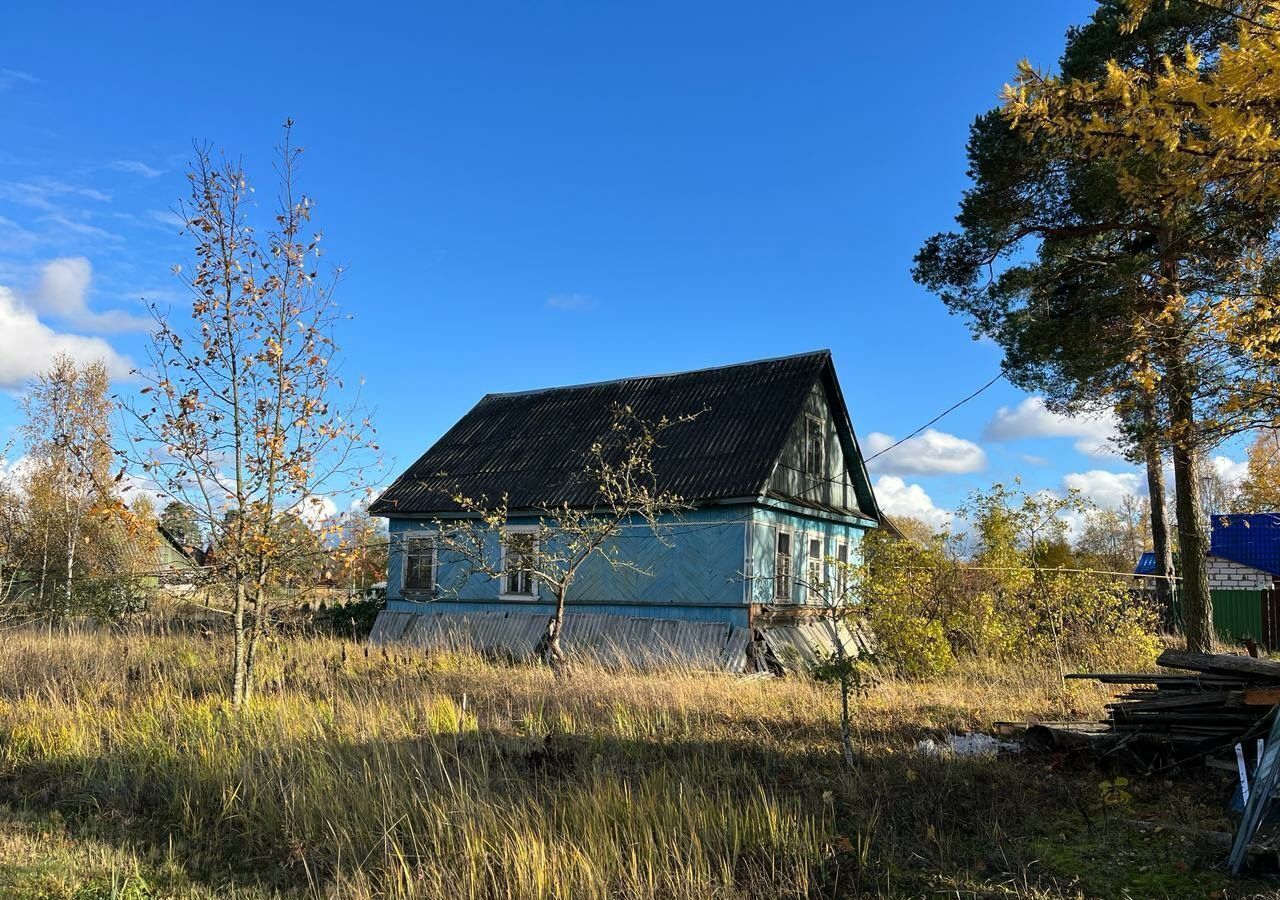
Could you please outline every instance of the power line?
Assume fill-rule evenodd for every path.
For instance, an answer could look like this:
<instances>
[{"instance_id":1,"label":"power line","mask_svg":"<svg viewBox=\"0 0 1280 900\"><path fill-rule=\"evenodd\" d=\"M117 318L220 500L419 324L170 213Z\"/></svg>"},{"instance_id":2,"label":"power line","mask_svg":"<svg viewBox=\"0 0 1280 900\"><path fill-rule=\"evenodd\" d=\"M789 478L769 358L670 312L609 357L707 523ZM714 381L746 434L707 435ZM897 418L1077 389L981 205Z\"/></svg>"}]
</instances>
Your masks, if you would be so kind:
<instances>
[{"instance_id":1,"label":"power line","mask_svg":"<svg viewBox=\"0 0 1280 900\"><path fill-rule=\"evenodd\" d=\"M883 454L899 446L922 432L958 408L981 394L1004 377L1006 373L1002 370L981 387L961 400L951 406L903 438L898 440L867 458L863 462L868 463Z\"/></svg>"}]
</instances>

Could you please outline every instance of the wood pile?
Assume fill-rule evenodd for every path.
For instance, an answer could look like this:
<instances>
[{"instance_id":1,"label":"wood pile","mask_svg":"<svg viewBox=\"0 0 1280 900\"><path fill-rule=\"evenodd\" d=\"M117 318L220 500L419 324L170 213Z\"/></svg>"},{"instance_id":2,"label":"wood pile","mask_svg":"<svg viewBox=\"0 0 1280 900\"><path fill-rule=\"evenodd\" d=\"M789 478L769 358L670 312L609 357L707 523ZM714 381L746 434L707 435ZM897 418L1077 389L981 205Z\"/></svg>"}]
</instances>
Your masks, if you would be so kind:
<instances>
[{"instance_id":1,"label":"wood pile","mask_svg":"<svg viewBox=\"0 0 1280 900\"><path fill-rule=\"evenodd\" d=\"M1280 662L1228 654L1202 654L1168 649L1159 656L1157 664L1178 673L1081 673L1067 677L1131 687L1108 706L1109 736L1101 743L1109 748L1140 745L1163 745L1175 761L1190 762L1199 759L1233 760L1235 742L1245 742L1250 759L1254 754L1254 738L1266 736L1266 718L1280 702Z\"/></svg>"}]
</instances>

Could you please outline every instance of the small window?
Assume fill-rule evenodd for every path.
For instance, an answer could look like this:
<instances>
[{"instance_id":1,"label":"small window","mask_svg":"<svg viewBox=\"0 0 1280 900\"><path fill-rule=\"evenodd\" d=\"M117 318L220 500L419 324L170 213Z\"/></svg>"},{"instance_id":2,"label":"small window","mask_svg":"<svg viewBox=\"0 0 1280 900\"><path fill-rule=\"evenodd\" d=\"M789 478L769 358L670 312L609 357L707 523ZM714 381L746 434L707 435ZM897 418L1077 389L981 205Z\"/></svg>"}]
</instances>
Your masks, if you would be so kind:
<instances>
[{"instance_id":1,"label":"small window","mask_svg":"<svg viewBox=\"0 0 1280 900\"><path fill-rule=\"evenodd\" d=\"M848 576L849 549L848 544L842 542L837 545L836 556L837 564L836 584L838 595L842 599L846 597L849 585Z\"/></svg>"},{"instance_id":2,"label":"small window","mask_svg":"<svg viewBox=\"0 0 1280 900\"><path fill-rule=\"evenodd\" d=\"M434 538L412 537L405 540L404 551L405 555L403 585L404 591L425 592L433 591L436 585L436 550Z\"/></svg>"},{"instance_id":3,"label":"small window","mask_svg":"<svg viewBox=\"0 0 1280 900\"><path fill-rule=\"evenodd\" d=\"M804 453L804 474L818 478L823 477L825 471L824 446L825 430L823 420L808 415L806 422Z\"/></svg>"},{"instance_id":4,"label":"small window","mask_svg":"<svg viewBox=\"0 0 1280 900\"><path fill-rule=\"evenodd\" d=\"M821 589L824 580L823 575L822 540L818 538L811 538L808 543L808 570L807 575L811 593L811 599L816 599L816 595Z\"/></svg>"},{"instance_id":5,"label":"small window","mask_svg":"<svg viewBox=\"0 0 1280 900\"><path fill-rule=\"evenodd\" d=\"M780 531L777 536L775 567L775 599L790 601L792 594L792 534Z\"/></svg>"},{"instance_id":6,"label":"small window","mask_svg":"<svg viewBox=\"0 0 1280 900\"><path fill-rule=\"evenodd\" d=\"M537 543L533 533L509 533L506 537L503 570L503 594L510 596L535 596L534 570L536 563Z\"/></svg>"}]
</instances>

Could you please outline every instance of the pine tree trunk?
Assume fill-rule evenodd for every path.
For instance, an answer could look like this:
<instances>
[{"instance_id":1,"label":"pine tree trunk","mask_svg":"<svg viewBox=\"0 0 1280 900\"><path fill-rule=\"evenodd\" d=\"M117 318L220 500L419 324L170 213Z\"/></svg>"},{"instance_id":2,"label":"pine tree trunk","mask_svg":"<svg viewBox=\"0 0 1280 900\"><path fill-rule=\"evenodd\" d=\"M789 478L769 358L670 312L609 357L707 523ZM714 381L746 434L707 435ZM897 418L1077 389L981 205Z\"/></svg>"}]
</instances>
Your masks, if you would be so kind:
<instances>
[{"instance_id":1,"label":"pine tree trunk","mask_svg":"<svg viewBox=\"0 0 1280 900\"><path fill-rule=\"evenodd\" d=\"M1150 504L1150 520L1155 561L1155 597L1162 616L1172 624L1173 598L1173 589L1176 573L1174 565L1170 526L1167 513L1162 455L1154 440L1148 440L1145 446L1145 458Z\"/></svg>"},{"instance_id":2,"label":"pine tree trunk","mask_svg":"<svg viewBox=\"0 0 1280 900\"><path fill-rule=\"evenodd\" d=\"M1186 362L1184 357L1174 361L1167 380L1170 396L1171 425L1173 429L1172 456L1173 461L1177 527L1181 575L1180 589L1183 624L1187 649L1194 652L1212 652L1214 637L1212 600L1209 589L1207 565L1208 537L1201 499L1202 484L1198 476L1198 458L1195 435L1193 396L1185 371Z\"/></svg>"}]
</instances>

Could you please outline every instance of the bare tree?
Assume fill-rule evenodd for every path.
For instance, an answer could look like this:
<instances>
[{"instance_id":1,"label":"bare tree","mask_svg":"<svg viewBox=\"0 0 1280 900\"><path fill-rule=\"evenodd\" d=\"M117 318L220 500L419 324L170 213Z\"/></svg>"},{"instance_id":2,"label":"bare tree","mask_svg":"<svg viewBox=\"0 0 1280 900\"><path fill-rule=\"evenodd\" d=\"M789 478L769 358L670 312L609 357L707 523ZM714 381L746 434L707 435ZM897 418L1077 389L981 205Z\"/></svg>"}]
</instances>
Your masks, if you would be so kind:
<instances>
[{"instance_id":1,"label":"bare tree","mask_svg":"<svg viewBox=\"0 0 1280 900\"><path fill-rule=\"evenodd\" d=\"M464 580L475 576L507 580L509 589L520 591L533 586L548 591L555 606L536 652L559 674L568 660L560 644L567 596L579 571L592 557L602 559L614 568L651 574L621 551L617 539L628 528L643 527L663 541L663 516L688 508L679 496L660 487L653 465L653 454L666 430L692 420L697 414L649 422L638 418L628 406L615 407L609 434L589 448L578 481L591 487L593 501L583 506L567 502L539 507L532 525L513 526L506 498L496 505L487 505L484 498L455 497L468 519L434 522L434 536L440 560L457 564L458 579ZM490 539L496 534L499 550L496 559L490 548Z\"/></svg>"},{"instance_id":2,"label":"bare tree","mask_svg":"<svg viewBox=\"0 0 1280 900\"><path fill-rule=\"evenodd\" d=\"M214 545L233 599L232 700L238 706L253 694L255 658L269 624L269 586L296 546L279 538L285 518L301 513L323 496L356 491L373 427L361 413L358 397L341 409L337 404L342 391L333 332L339 316L333 296L341 271L320 275L321 233L310 234L314 201L298 190L297 169L301 149L291 145L291 121L286 123L275 166L278 189L276 210L264 228L255 227L257 213L245 168L239 160L214 156L209 146L197 146L190 174L190 195L177 209L193 242L194 267L177 271L192 300L185 327L153 303L154 332L142 400L131 405L136 463L165 495L190 507Z\"/></svg>"}]
</instances>

